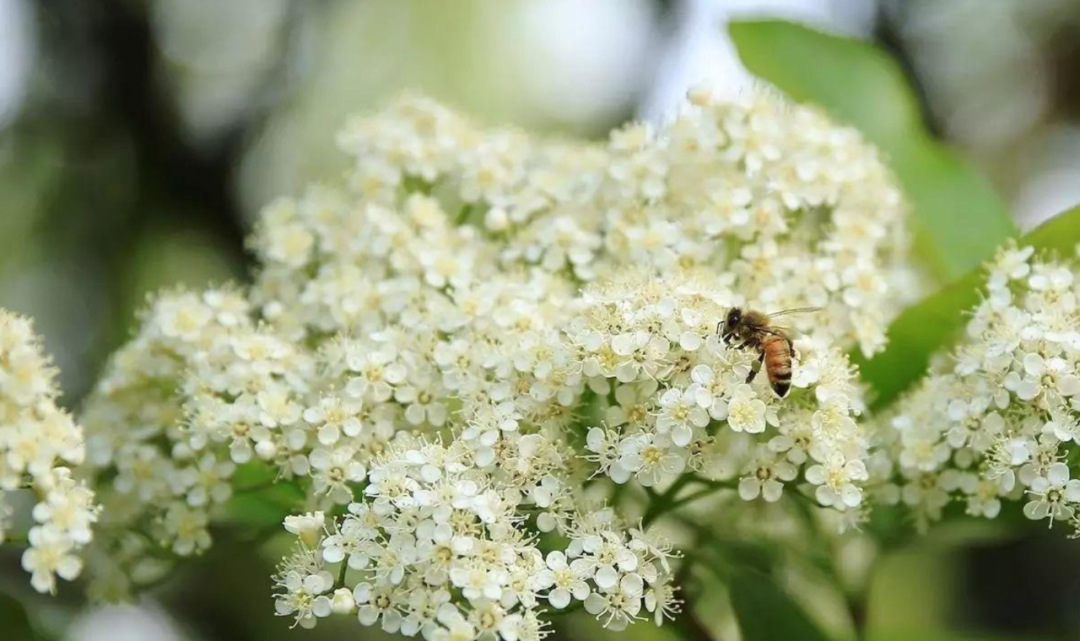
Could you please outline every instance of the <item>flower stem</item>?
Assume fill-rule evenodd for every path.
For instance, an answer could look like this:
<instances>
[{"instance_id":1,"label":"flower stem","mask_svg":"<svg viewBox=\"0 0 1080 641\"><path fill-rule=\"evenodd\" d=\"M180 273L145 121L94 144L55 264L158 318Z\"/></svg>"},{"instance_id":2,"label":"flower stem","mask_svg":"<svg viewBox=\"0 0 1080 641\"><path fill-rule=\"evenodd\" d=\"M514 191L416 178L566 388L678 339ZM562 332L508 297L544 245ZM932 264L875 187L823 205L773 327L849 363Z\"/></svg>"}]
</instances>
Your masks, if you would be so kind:
<instances>
[{"instance_id":1,"label":"flower stem","mask_svg":"<svg viewBox=\"0 0 1080 641\"><path fill-rule=\"evenodd\" d=\"M345 587L345 580L348 568L347 560L343 560L341 563L336 583L337 587Z\"/></svg>"},{"instance_id":2,"label":"flower stem","mask_svg":"<svg viewBox=\"0 0 1080 641\"><path fill-rule=\"evenodd\" d=\"M29 545L28 539L27 535L23 535L7 536L2 539L2 544L7 545L21 546L25 546Z\"/></svg>"},{"instance_id":3,"label":"flower stem","mask_svg":"<svg viewBox=\"0 0 1080 641\"><path fill-rule=\"evenodd\" d=\"M642 528L647 527L661 516L688 503L711 494L720 489L735 489L736 485L734 481L721 481L702 478L694 474L686 474L681 476L664 492L659 494L647 488L650 500L645 514L642 519ZM706 487L679 499L675 498L678 492L691 483L697 483Z\"/></svg>"}]
</instances>

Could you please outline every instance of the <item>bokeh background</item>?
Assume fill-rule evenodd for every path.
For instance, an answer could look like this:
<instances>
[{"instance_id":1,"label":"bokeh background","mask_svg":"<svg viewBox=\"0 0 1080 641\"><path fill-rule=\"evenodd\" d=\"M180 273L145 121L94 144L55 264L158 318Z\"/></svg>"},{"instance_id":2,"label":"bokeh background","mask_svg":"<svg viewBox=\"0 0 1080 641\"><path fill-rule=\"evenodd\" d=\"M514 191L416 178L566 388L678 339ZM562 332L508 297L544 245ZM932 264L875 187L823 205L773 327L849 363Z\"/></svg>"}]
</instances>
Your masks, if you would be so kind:
<instances>
[{"instance_id":1,"label":"bokeh background","mask_svg":"<svg viewBox=\"0 0 1080 641\"><path fill-rule=\"evenodd\" d=\"M278 194L297 193L307 182L336 177L344 161L333 148L333 132L348 113L374 109L404 89L420 89L487 121L594 138L633 117L659 122L673 114L688 86L704 84L732 95L757 81L743 66L727 32L728 21L773 16L871 42L893 60L911 87L930 132L975 164L1024 229L1080 201L1080 0L454 0L0 0L0 305L35 317L62 372L65 404L75 408L109 354L126 336L148 291L245 278L244 238L261 205ZM983 529L935 533L916 548L892 551L875 574L866 611L871 639L1080 639L1080 543L1034 532L1017 536ZM0 571L0 593L30 602L35 624L58 640L230 640L380 638L354 625L295 632L272 616L269 576L276 552L237 554L244 541L225 542L135 607L92 609L67 592L58 599L35 599L26 593L21 572ZM557 630L559 638L596 639L597 628L571 621ZM0 603L0 639L19 616ZM646 625L625 640L665 638ZM874 91L845 85L859 80L837 76L837 91ZM15 570L17 555L4 551L0 570Z\"/></svg>"}]
</instances>

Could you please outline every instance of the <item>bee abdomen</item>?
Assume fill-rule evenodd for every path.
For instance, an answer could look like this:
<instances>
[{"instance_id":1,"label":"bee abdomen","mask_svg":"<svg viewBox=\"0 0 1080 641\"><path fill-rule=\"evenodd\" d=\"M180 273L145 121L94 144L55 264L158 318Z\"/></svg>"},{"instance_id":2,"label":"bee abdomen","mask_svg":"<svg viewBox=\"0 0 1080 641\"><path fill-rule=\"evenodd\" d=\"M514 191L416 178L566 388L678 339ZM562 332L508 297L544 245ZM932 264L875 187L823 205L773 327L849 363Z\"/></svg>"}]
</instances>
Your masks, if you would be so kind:
<instances>
[{"instance_id":1,"label":"bee abdomen","mask_svg":"<svg viewBox=\"0 0 1080 641\"><path fill-rule=\"evenodd\" d=\"M790 343L785 337L770 335L763 342L764 362L769 381L775 393L782 398L786 395L790 388L791 382L791 367L792 355Z\"/></svg>"}]
</instances>

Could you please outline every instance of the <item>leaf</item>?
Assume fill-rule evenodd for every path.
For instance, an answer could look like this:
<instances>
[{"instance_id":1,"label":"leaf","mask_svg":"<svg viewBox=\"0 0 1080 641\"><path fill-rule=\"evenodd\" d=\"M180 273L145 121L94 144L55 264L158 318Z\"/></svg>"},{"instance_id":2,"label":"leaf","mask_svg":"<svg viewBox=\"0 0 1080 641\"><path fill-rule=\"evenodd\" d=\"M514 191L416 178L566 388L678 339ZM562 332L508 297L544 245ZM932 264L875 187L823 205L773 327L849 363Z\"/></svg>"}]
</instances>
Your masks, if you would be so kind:
<instances>
[{"instance_id":1,"label":"leaf","mask_svg":"<svg viewBox=\"0 0 1080 641\"><path fill-rule=\"evenodd\" d=\"M248 491L237 491L225 505L225 516L222 522L237 526L260 528L279 527L285 517L295 512L304 497L303 491L292 481L283 480Z\"/></svg>"},{"instance_id":2,"label":"leaf","mask_svg":"<svg viewBox=\"0 0 1080 641\"><path fill-rule=\"evenodd\" d=\"M985 277L981 267L971 271L958 280L903 312L888 328L888 349L868 360L858 354L852 355L852 360L859 366L863 379L872 385L875 393L872 405L876 409L885 406L913 384L924 374L933 355L951 344L966 322L966 312L979 302ZM1024 236L1018 241L1020 245L1030 245L1041 251L1055 252L1061 256L1072 256L1076 246L1080 241L1080 205L1053 218Z\"/></svg>"},{"instance_id":3,"label":"leaf","mask_svg":"<svg viewBox=\"0 0 1080 641\"><path fill-rule=\"evenodd\" d=\"M720 563L730 567L740 567L762 573L770 571L775 567L777 560L777 555L774 549L747 541L733 538L724 538L719 535L706 542Z\"/></svg>"},{"instance_id":4,"label":"leaf","mask_svg":"<svg viewBox=\"0 0 1080 641\"><path fill-rule=\"evenodd\" d=\"M863 379L871 385L874 391L871 407L878 408L885 406L911 385L927 371L931 357L952 340L966 321L965 311L975 306L980 300L980 287L984 278L979 268L905 311L888 327L888 348L867 361L858 351L851 357L858 366Z\"/></svg>"},{"instance_id":5,"label":"leaf","mask_svg":"<svg viewBox=\"0 0 1080 641\"><path fill-rule=\"evenodd\" d=\"M730 600L737 615L743 641L774 641L784 639L804 641L828 641L827 637L797 604L769 577L759 572L747 569L739 569L729 583Z\"/></svg>"},{"instance_id":6,"label":"leaf","mask_svg":"<svg viewBox=\"0 0 1080 641\"><path fill-rule=\"evenodd\" d=\"M985 178L960 157L933 138L923 122L917 99L898 66L884 51L862 41L823 33L785 21L763 21L732 22L729 31L744 64L751 72L775 85L795 100L816 103L837 119L859 129L866 139L878 147L897 176L914 210L913 225L919 253L928 260L932 269L946 281L956 279L989 258L995 248L1017 232L1008 210Z\"/></svg>"},{"instance_id":7,"label":"leaf","mask_svg":"<svg viewBox=\"0 0 1080 641\"><path fill-rule=\"evenodd\" d=\"M1080 242L1080 204L1070 209L1057 215L1046 221L1023 236L1020 245L1032 245L1038 250L1054 252L1060 257L1066 258L1075 256L1077 246Z\"/></svg>"},{"instance_id":8,"label":"leaf","mask_svg":"<svg viewBox=\"0 0 1080 641\"><path fill-rule=\"evenodd\" d=\"M6 641L34 641L38 639L25 608L18 600L6 594L0 593L0 629L2 638Z\"/></svg>"},{"instance_id":9,"label":"leaf","mask_svg":"<svg viewBox=\"0 0 1080 641\"><path fill-rule=\"evenodd\" d=\"M1000 636L972 635L968 633L943 630L916 628L908 628L881 630L874 631L869 635L870 641L908 641L915 639L922 641L1038 641L1032 637Z\"/></svg>"}]
</instances>

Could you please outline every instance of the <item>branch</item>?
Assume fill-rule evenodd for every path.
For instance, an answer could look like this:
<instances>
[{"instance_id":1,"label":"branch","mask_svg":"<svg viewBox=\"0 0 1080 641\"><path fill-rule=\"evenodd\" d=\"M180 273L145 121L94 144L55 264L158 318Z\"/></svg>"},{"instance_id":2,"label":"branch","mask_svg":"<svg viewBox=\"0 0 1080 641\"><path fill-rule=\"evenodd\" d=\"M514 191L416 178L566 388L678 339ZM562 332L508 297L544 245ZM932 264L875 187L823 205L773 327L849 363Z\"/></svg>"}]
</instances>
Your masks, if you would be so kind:
<instances>
[{"instance_id":1,"label":"branch","mask_svg":"<svg viewBox=\"0 0 1080 641\"><path fill-rule=\"evenodd\" d=\"M649 488L645 488L650 500L645 514L642 519L642 528L646 528L661 516L697 499L710 495L721 489L737 489L737 483L732 480L723 481L707 479L691 473L680 476L665 492L659 494ZM675 498L678 492L691 483L701 484L705 487L680 499Z\"/></svg>"}]
</instances>

